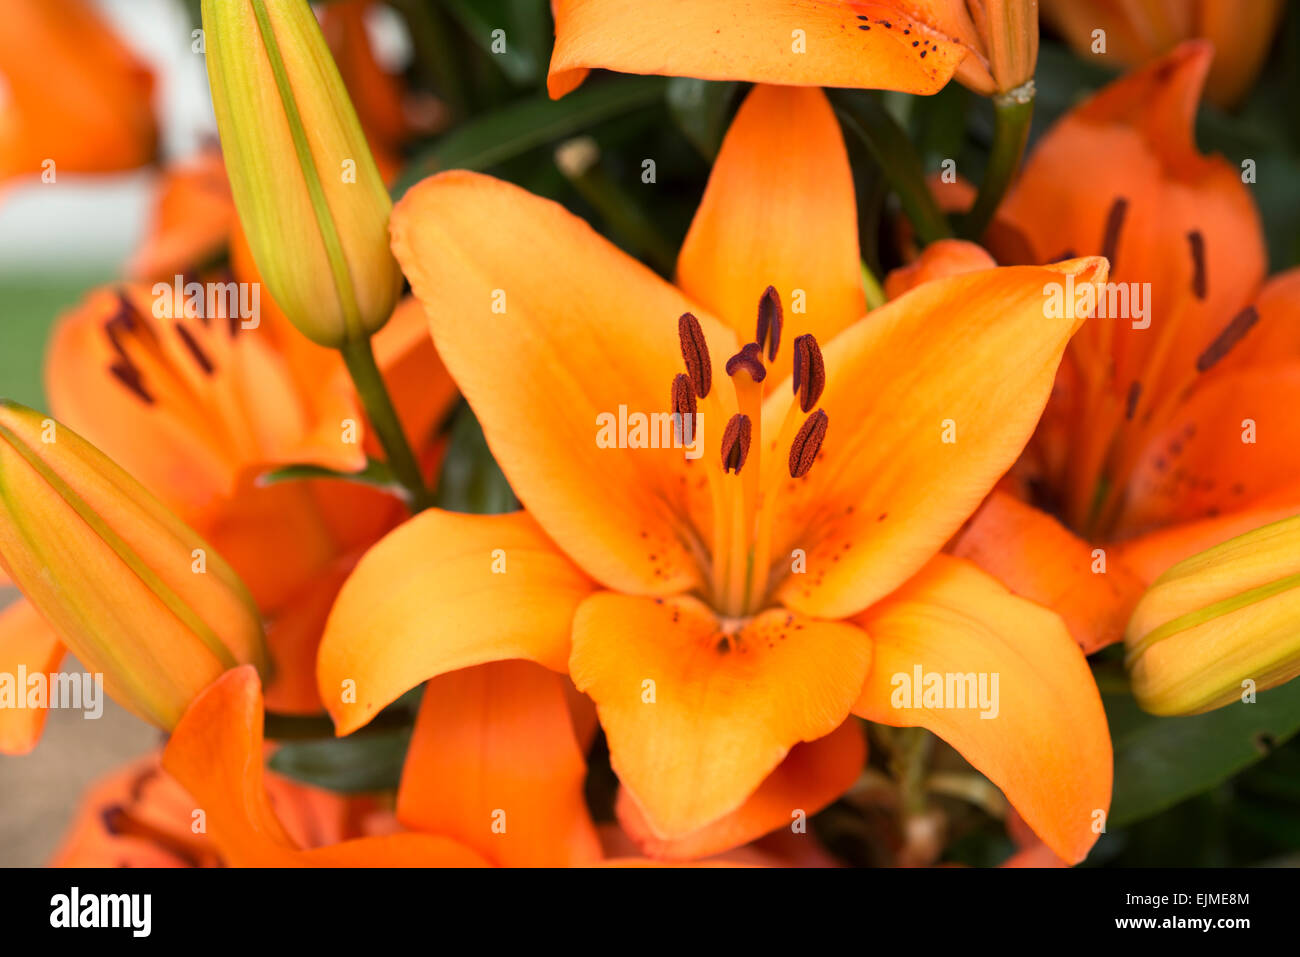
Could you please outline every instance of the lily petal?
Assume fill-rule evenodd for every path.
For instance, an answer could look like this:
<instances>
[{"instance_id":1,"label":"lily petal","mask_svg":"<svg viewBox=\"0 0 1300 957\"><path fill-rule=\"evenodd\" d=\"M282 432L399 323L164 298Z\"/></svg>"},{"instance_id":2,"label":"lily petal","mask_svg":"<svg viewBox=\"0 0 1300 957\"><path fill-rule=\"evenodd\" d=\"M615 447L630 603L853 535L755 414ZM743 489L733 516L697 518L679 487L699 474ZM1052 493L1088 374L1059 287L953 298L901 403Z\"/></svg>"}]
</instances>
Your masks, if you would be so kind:
<instances>
[{"instance_id":1,"label":"lily petal","mask_svg":"<svg viewBox=\"0 0 1300 957\"><path fill-rule=\"evenodd\" d=\"M1044 287L1072 275L1079 282L1104 280L1105 261L1082 258L1047 269L1016 267L967 273L930 282L885 305L845 331L823 349L828 382L820 402L831 424L817 461L805 478L791 481L780 490L775 528L783 531L781 556L801 547L806 553L807 574L790 574L776 592L782 602L805 613L833 619L854 614L883 597L921 568L963 524L1022 451L1044 408L1067 341L1082 319L1050 316L1044 306ZM764 434L777 434L792 397L782 389L770 397L764 407Z\"/></svg>"},{"instance_id":2,"label":"lily petal","mask_svg":"<svg viewBox=\"0 0 1300 957\"><path fill-rule=\"evenodd\" d=\"M485 862L471 850L446 838L417 834L397 834L358 839L302 852L297 848L274 813L265 788L263 764L263 701L256 671L246 666L228 671L196 698L174 731L163 754L163 767L191 794L197 809L202 809L207 831L226 863L232 866L399 866L482 866Z\"/></svg>"},{"instance_id":3,"label":"lily petal","mask_svg":"<svg viewBox=\"0 0 1300 957\"><path fill-rule=\"evenodd\" d=\"M417 684L441 674L493 661L522 657L563 673L567 668L574 611L593 586L546 537L527 512L489 516L457 514L431 508L406 522L374 546L361 560L341 590L321 640L317 669L319 692L341 736L367 723L385 706Z\"/></svg>"},{"instance_id":4,"label":"lily petal","mask_svg":"<svg viewBox=\"0 0 1300 957\"><path fill-rule=\"evenodd\" d=\"M1008 242L995 244L991 251L1003 262L1014 262L1018 244L1009 241L1018 232L1038 263L1067 255L1100 254L1111 258L1110 280L1151 284L1146 327L1125 317L1101 319L1087 325L1081 337L1103 342L1113 326L1114 379L1121 398L1134 381L1141 381L1143 393L1151 397L1175 387L1195 368L1196 359L1249 300L1264 276L1267 260L1259 214L1239 169L1220 156L1202 156L1194 141L1194 117L1214 49L1204 41L1188 41L1160 59L1111 84L1061 119L1038 143L996 217ZM1172 323L1178 324L1159 373L1148 372L1163 331ZM1087 190L1061 188L1080 168L1089 170Z\"/></svg>"},{"instance_id":5,"label":"lily petal","mask_svg":"<svg viewBox=\"0 0 1300 957\"><path fill-rule=\"evenodd\" d=\"M1293 411L1300 406L1300 356L1290 361L1208 377L1179 405L1167 424L1153 435L1132 474L1119 527L1131 534L1242 509L1293 483L1300 472L1300 423Z\"/></svg>"},{"instance_id":6,"label":"lily petal","mask_svg":"<svg viewBox=\"0 0 1300 957\"><path fill-rule=\"evenodd\" d=\"M594 699L608 741L612 766L640 808L651 834L669 840L688 836L738 809L797 743L826 736L843 722L864 681L871 658L870 643L863 631L846 623L818 621L778 609L765 611L729 633L710 609L691 597L658 600L603 592L584 600L575 617L570 671L576 686Z\"/></svg>"},{"instance_id":7,"label":"lily petal","mask_svg":"<svg viewBox=\"0 0 1300 957\"><path fill-rule=\"evenodd\" d=\"M411 829L452 837L500 866L562 866L586 864L601 858L600 842L584 801L586 765L576 739L565 690L567 679L529 661L499 661L438 676L427 683L402 777L397 806L398 820Z\"/></svg>"},{"instance_id":8,"label":"lily petal","mask_svg":"<svg viewBox=\"0 0 1300 957\"><path fill-rule=\"evenodd\" d=\"M738 809L687 837L668 841L654 835L636 801L625 788L620 790L615 810L623 827L650 857L682 860L709 857L740 846L817 813L842 795L861 774L866 758L866 743L860 723L850 719L830 734L816 740L795 745L783 761Z\"/></svg>"},{"instance_id":9,"label":"lily petal","mask_svg":"<svg viewBox=\"0 0 1300 957\"><path fill-rule=\"evenodd\" d=\"M393 249L429 317L438 352L477 415L491 449L514 490L548 535L592 577L623 592L668 594L692 588L700 581L697 553L686 544L701 537L681 516L692 514L691 496L708 503L679 448L601 447L603 416L669 413L671 384L682 368L677 318L695 307L677 291L617 249L560 206L493 178L461 171L439 174L410 190L392 214ZM701 316L713 359L720 364L736 350L735 336L717 322Z\"/></svg>"},{"instance_id":10,"label":"lily petal","mask_svg":"<svg viewBox=\"0 0 1300 957\"><path fill-rule=\"evenodd\" d=\"M27 673L49 675L57 670L66 651L57 636L30 602L20 599L0 612L0 675L10 676L13 681L21 666ZM0 707L0 754L18 755L30 752L38 743L48 713L47 707ZM15 687L13 693L25 699L27 688Z\"/></svg>"},{"instance_id":11,"label":"lily petal","mask_svg":"<svg viewBox=\"0 0 1300 957\"><path fill-rule=\"evenodd\" d=\"M893 270L885 277L884 288L888 299L895 299L916 286L940 278L997 267L996 260L982 247L969 241L952 239L941 239L928 245L915 261Z\"/></svg>"},{"instance_id":12,"label":"lily petal","mask_svg":"<svg viewBox=\"0 0 1300 957\"><path fill-rule=\"evenodd\" d=\"M54 161L53 172L108 172L135 168L151 161L157 150L158 131L153 111L154 78L148 68L134 56L96 12L95 5L78 0L16 0L5 5L5 30L0 37L0 74L6 78L6 96L0 107L0 184L12 176L45 172L45 162Z\"/></svg>"},{"instance_id":13,"label":"lily petal","mask_svg":"<svg viewBox=\"0 0 1300 957\"><path fill-rule=\"evenodd\" d=\"M1145 586L1116 556L1094 555L1094 546L1077 537L1051 516L1003 492L995 490L953 541L951 554L969 560L991 574L1018 595L1045 606L1060 615L1086 656L1123 638L1130 614Z\"/></svg>"},{"instance_id":14,"label":"lily petal","mask_svg":"<svg viewBox=\"0 0 1300 957\"><path fill-rule=\"evenodd\" d=\"M824 343L867 311L861 282L856 205L852 174L839 126L825 94L817 88L758 86L749 94L730 126L678 260L678 283L684 291L735 330L742 343L754 339L758 302L769 285L774 286L785 304L784 345L803 333L813 333ZM800 290L804 312L793 311L790 300Z\"/></svg>"},{"instance_id":15,"label":"lily petal","mask_svg":"<svg viewBox=\"0 0 1300 957\"><path fill-rule=\"evenodd\" d=\"M1112 752L1104 711L1086 660L1058 617L1036 605L1009 593L1002 585L967 562L941 555L903 588L858 619L872 636L875 657L872 670L853 712L869 720L897 727L922 726L942 737L1004 792L1025 820L1053 851L1071 863L1082 860L1096 840L1111 798ZM932 708L901 700L898 674L911 680L917 668L925 674L989 675L999 675L994 715L986 720L982 708Z\"/></svg>"},{"instance_id":16,"label":"lily petal","mask_svg":"<svg viewBox=\"0 0 1300 957\"><path fill-rule=\"evenodd\" d=\"M652 14L637 0L557 0L553 3L557 39L548 74L548 91L556 99L580 85L590 68L605 68L622 72L735 80L796 86L879 88L922 94L934 94L948 82L966 55L968 49L903 12L902 4L885 2L823 3L760 0L738 3L725 0L659 0ZM907 5L928 14L948 4L922 1ZM913 47L912 40L927 42Z\"/></svg>"}]
</instances>

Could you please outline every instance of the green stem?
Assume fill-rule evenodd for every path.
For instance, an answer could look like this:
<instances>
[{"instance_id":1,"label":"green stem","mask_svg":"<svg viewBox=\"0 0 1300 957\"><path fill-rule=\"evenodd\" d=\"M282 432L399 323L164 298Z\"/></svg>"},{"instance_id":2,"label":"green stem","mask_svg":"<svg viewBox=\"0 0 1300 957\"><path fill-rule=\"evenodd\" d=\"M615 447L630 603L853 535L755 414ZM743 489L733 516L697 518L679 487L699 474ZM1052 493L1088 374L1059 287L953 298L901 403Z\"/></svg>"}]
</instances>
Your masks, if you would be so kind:
<instances>
[{"instance_id":1,"label":"green stem","mask_svg":"<svg viewBox=\"0 0 1300 957\"><path fill-rule=\"evenodd\" d=\"M994 138L988 165L974 206L960 221L959 233L966 238L977 240L983 235L1018 170L1028 137L1033 111L1035 93L1034 82L1030 80L1018 88L996 95L992 100L995 113Z\"/></svg>"},{"instance_id":2,"label":"green stem","mask_svg":"<svg viewBox=\"0 0 1300 957\"><path fill-rule=\"evenodd\" d=\"M425 485L415 456L408 442L395 408L376 362L369 337L347 342L340 347L340 351L374 431L387 456L389 466L394 476L407 491L412 511L417 512L431 505L431 496Z\"/></svg>"}]
</instances>

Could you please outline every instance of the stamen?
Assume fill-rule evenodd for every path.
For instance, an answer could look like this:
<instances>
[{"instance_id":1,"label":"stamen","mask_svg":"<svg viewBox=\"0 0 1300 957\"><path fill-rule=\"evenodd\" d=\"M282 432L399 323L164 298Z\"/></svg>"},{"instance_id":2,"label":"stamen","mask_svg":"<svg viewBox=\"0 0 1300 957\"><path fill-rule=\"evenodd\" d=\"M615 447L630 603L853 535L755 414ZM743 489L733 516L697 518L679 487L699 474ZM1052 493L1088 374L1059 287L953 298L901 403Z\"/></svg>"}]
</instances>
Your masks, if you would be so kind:
<instances>
[{"instance_id":1,"label":"stamen","mask_svg":"<svg viewBox=\"0 0 1300 957\"><path fill-rule=\"evenodd\" d=\"M1197 358L1196 367L1198 373L1203 373L1223 359L1227 354L1250 330L1259 321L1259 314L1253 306L1248 306L1235 316L1213 341Z\"/></svg>"},{"instance_id":2,"label":"stamen","mask_svg":"<svg viewBox=\"0 0 1300 957\"><path fill-rule=\"evenodd\" d=\"M819 452L828 427L828 416L824 409L819 409L805 421L792 443L789 459L789 470L792 478L799 478L807 474L814 463Z\"/></svg>"},{"instance_id":3,"label":"stamen","mask_svg":"<svg viewBox=\"0 0 1300 957\"><path fill-rule=\"evenodd\" d=\"M820 397L825 385L825 371L823 358L818 344L813 334L803 334L794 340L793 376L793 390L798 399L799 408L805 413L810 412Z\"/></svg>"},{"instance_id":4,"label":"stamen","mask_svg":"<svg viewBox=\"0 0 1300 957\"><path fill-rule=\"evenodd\" d=\"M1110 273L1114 275L1118 241L1128 207L1128 200L1122 197L1117 197L1113 203L1108 213L1103 239L1101 255L1105 257L1110 263Z\"/></svg>"},{"instance_id":5,"label":"stamen","mask_svg":"<svg viewBox=\"0 0 1300 957\"><path fill-rule=\"evenodd\" d=\"M210 375L214 372L214 366L210 359L189 331L179 322L174 322L174 329L200 368L205 374Z\"/></svg>"},{"instance_id":6,"label":"stamen","mask_svg":"<svg viewBox=\"0 0 1300 957\"><path fill-rule=\"evenodd\" d=\"M694 440L694 431L697 403L690 377L685 374L678 374L673 380L671 396L671 405L677 441L684 445L691 445Z\"/></svg>"},{"instance_id":7,"label":"stamen","mask_svg":"<svg viewBox=\"0 0 1300 957\"><path fill-rule=\"evenodd\" d=\"M783 309L779 294L774 286L769 285L759 300L757 318L756 341L760 348L766 346L769 361L775 361L778 352L783 322Z\"/></svg>"},{"instance_id":8,"label":"stamen","mask_svg":"<svg viewBox=\"0 0 1300 957\"><path fill-rule=\"evenodd\" d=\"M138 369L124 362L115 362L109 368L109 372L125 387L147 405L153 405L155 401L153 397L144 386Z\"/></svg>"},{"instance_id":9,"label":"stamen","mask_svg":"<svg viewBox=\"0 0 1300 957\"><path fill-rule=\"evenodd\" d=\"M1126 399L1125 416L1127 420L1131 421L1136 411L1137 404L1140 398L1142 390L1142 384L1140 380L1134 380L1130 385Z\"/></svg>"},{"instance_id":10,"label":"stamen","mask_svg":"<svg viewBox=\"0 0 1300 957\"><path fill-rule=\"evenodd\" d=\"M751 423L748 416L737 413L730 418L724 431L721 448L721 459L724 473L731 472L739 474L744 465L748 455L751 438Z\"/></svg>"},{"instance_id":11,"label":"stamen","mask_svg":"<svg viewBox=\"0 0 1300 957\"><path fill-rule=\"evenodd\" d=\"M745 345L740 352L728 359L725 368L727 375L735 377L740 370L748 372L753 382L760 383L766 378L766 369L762 362L760 345L756 342L752 342Z\"/></svg>"},{"instance_id":12,"label":"stamen","mask_svg":"<svg viewBox=\"0 0 1300 957\"><path fill-rule=\"evenodd\" d=\"M679 335L683 360L697 396L702 399L709 394L711 387L711 359L702 328L698 320L689 312L683 314L679 319Z\"/></svg>"},{"instance_id":13,"label":"stamen","mask_svg":"<svg viewBox=\"0 0 1300 957\"><path fill-rule=\"evenodd\" d=\"M1198 230L1191 230L1187 235L1190 246L1191 256L1193 264L1193 275L1192 286L1194 294L1198 300L1204 300L1207 295L1207 280L1205 262L1205 250L1203 234Z\"/></svg>"}]
</instances>

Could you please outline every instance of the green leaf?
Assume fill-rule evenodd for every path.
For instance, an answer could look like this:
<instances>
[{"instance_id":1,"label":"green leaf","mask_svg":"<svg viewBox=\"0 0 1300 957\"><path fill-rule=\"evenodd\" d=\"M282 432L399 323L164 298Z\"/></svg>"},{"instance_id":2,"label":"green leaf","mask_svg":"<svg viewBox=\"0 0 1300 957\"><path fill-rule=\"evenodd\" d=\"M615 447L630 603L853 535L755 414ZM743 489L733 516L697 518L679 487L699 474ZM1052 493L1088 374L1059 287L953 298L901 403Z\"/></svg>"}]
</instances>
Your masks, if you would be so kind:
<instances>
[{"instance_id":1,"label":"green leaf","mask_svg":"<svg viewBox=\"0 0 1300 957\"><path fill-rule=\"evenodd\" d=\"M715 82L683 77L669 79L665 95L670 115L686 137L699 151L706 160L712 161L717 155L727 128L733 102L739 84L735 82Z\"/></svg>"},{"instance_id":2,"label":"green leaf","mask_svg":"<svg viewBox=\"0 0 1300 957\"><path fill-rule=\"evenodd\" d=\"M1300 679L1260 694L1254 704L1237 703L1200 715L1180 717L1156 717L1141 711L1130 695L1103 694L1115 753L1115 784L1108 824L1118 827L1151 816L1191 796L1204 792L1265 757L1270 751L1300 731Z\"/></svg>"},{"instance_id":3,"label":"green leaf","mask_svg":"<svg viewBox=\"0 0 1300 957\"><path fill-rule=\"evenodd\" d=\"M544 72L549 51L548 40L552 33L545 4L539 0L441 0L442 4L456 21L493 60L511 81L520 85L531 85L538 81ZM504 31L494 37L494 31Z\"/></svg>"},{"instance_id":4,"label":"green leaf","mask_svg":"<svg viewBox=\"0 0 1300 957\"><path fill-rule=\"evenodd\" d=\"M405 491L396 479L387 463L369 458L365 467L361 472L349 473L310 463L295 464L273 469L258 476L257 485L266 486L285 482L328 479L353 482L370 486L400 497L405 497Z\"/></svg>"},{"instance_id":5,"label":"green leaf","mask_svg":"<svg viewBox=\"0 0 1300 957\"><path fill-rule=\"evenodd\" d=\"M488 447L480 426L469 406L463 403L455 415L448 447L435 498L435 505L446 510L478 514L494 514L515 511L520 505Z\"/></svg>"},{"instance_id":6,"label":"green leaf","mask_svg":"<svg viewBox=\"0 0 1300 957\"><path fill-rule=\"evenodd\" d=\"M658 77L620 77L586 85L558 101L549 100L545 95L520 101L464 123L442 138L428 151L416 157L404 172L393 191L397 198L418 181L439 171L456 168L483 170L537 148L569 137L601 122L656 103L662 99L667 81Z\"/></svg>"},{"instance_id":7,"label":"green leaf","mask_svg":"<svg viewBox=\"0 0 1300 957\"><path fill-rule=\"evenodd\" d=\"M308 741L292 741L281 745L274 753L269 763L271 769L299 781L334 791L346 793L360 793L395 789L398 785L411 735L410 729L396 729L389 731L358 734L343 738Z\"/></svg>"}]
</instances>

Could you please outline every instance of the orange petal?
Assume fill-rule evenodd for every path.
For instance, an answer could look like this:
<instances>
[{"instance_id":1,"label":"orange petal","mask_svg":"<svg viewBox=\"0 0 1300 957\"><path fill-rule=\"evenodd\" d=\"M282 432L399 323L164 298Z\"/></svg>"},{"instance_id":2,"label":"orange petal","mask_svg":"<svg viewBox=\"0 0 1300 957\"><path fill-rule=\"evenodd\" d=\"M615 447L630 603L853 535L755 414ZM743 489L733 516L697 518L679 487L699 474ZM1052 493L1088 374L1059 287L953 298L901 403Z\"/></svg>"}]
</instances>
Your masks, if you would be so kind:
<instances>
[{"instance_id":1,"label":"orange petal","mask_svg":"<svg viewBox=\"0 0 1300 957\"><path fill-rule=\"evenodd\" d=\"M867 636L850 624L813 620L775 608L762 613L738 628L724 625L703 603L688 597L657 600L604 592L589 597L579 608L574 621L570 671L577 688L593 697L608 740L612 767L639 806L649 832L662 839L684 838L738 809L798 742L818 739L839 727L862 686L871 658Z\"/></svg>"},{"instance_id":2,"label":"orange petal","mask_svg":"<svg viewBox=\"0 0 1300 957\"><path fill-rule=\"evenodd\" d=\"M813 332L823 344L867 311L861 282L856 203L852 174L837 120L823 92L814 88L759 86L749 94L728 131L678 261L678 283L686 293L735 329L742 343L755 339L758 301L769 285L776 287L785 308L784 351L797 335Z\"/></svg>"},{"instance_id":3,"label":"orange petal","mask_svg":"<svg viewBox=\"0 0 1300 957\"><path fill-rule=\"evenodd\" d=\"M1113 547L1124 563L1148 585L1173 565L1237 536L1296 514L1300 509L1300 482L1293 482L1242 508L1215 517L1171 525L1125 541Z\"/></svg>"},{"instance_id":4,"label":"orange petal","mask_svg":"<svg viewBox=\"0 0 1300 957\"><path fill-rule=\"evenodd\" d=\"M88 437L184 517L201 525L198 515L220 498L230 496L243 473L263 467L308 462L347 471L361 469L365 458L358 445L343 442L341 421L359 417L354 400L317 380L311 392L296 383L291 366L262 329L232 331L232 324L222 319L181 318L170 285L109 287L94 291L83 304L66 315L54 332L47 360L46 384L54 414Z\"/></svg>"},{"instance_id":5,"label":"orange petal","mask_svg":"<svg viewBox=\"0 0 1300 957\"><path fill-rule=\"evenodd\" d=\"M196 698L172 734L164 752L163 765L187 790L203 813L207 832L227 863L235 866L472 866L484 863L473 851L446 839L427 835L399 834L362 838L308 851L298 850L271 808L263 778L263 705L259 682L252 667L242 667L227 672Z\"/></svg>"},{"instance_id":6,"label":"orange petal","mask_svg":"<svg viewBox=\"0 0 1300 957\"><path fill-rule=\"evenodd\" d=\"M914 262L893 270L885 278L884 289L889 299L895 299L911 289L935 279L993 268L998 264L980 245L963 240L943 239L932 243L924 249Z\"/></svg>"},{"instance_id":7,"label":"orange petal","mask_svg":"<svg viewBox=\"0 0 1300 957\"><path fill-rule=\"evenodd\" d=\"M500 866L567 866L592 862L601 856L599 841L584 800L586 765L571 722L565 688L568 680L528 661L501 661L442 675L428 682L402 777L397 806L398 819L410 829L452 837Z\"/></svg>"},{"instance_id":8,"label":"orange petal","mask_svg":"<svg viewBox=\"0 0 1300 957\"><path fill-rule=\"evenodd\" d=\"M1129 535L1173 524L1238 511L1294 483L1300 472L1300 421L1294 413L1300 405L1300 359L1206 377L1150 439L1127 484L1127 498L1119 526Z\"/></svg>"},{"instance_id":9,"label":"orange petal","mask_svg":"<svg viewBox=\"0 0 1300 957\"><path fill-rule=\"evenodd\" d=\"M1089 323L1080 339L1109 343L1104 362L1115 361L1113 377L1121 403L1132 382L1141 380L1144 396L1162 395L1179 384L1194 367L1196 358L1250 299L1265 273L1266 253L1260 221L1250 190L1241 180L1241 169L1220 157L1199 154L1193 137L1197 102L1214 51L1207 42L1186 42L1159 60L1115 82L1066 115L1041 138L998 214L999 229L988 236L1020 234L1031 261L1043 262L1066 256L1101 254L1111 257L1110 281L1149 283L1147 328L1134 328L1135 318L1108 318ZM1158 343L1169 324L1176 324L1160 373L1149 369ZM997 244L991 249L1001 262L1018 261L1016 249ZM1081 169L1088 170L1086 190L1072 187ZM1189 234L1201 236L1200 270Z\"/></svg>"},{"instance_id":10,"label":"orange petal","mask_svg":"<svg viewBox=\"0 0 1300 957\"><path fill-rule=\"evenodd\" d=\"M854 614L885 595L921 568L962 525L1022 451L1046 403L1066 343L1080 320L1048 315L1044 307L1044 284L1062 282L1066 271L1080 281L1105 277L1105 263L1093 258L1046 268L1015 267L969 273L930 282L879 308L823 348L827 380L821 406L829 415L829 430L816 463L804 478L783 485L776 508L776 526L784 537L774 552L784 564L797 547L806 553L806 574L789 574L776 592L781 601L806 613L831 618ZM782 389L770 397L764 409L764 434L775 435L790 403L791 393Z\"/></svg>"},{"instance_id":11,"label":"orange petal","mask_svg":"<svg viewBox=\"0 0 1300 957\"><path fill-rule=\"evenodd\" d=\"M13 0L5 5L5 29L0 35L0 74L5 80L5 99L0 105L0 182L19 174L43 173L108 172L135 168L152 160L157 148L157 129L153 111L153 76L97 14L94 5L77 0Z\"/></svg>"},{"instance_id":12,"label":"orange petal","mask_svg":"<svg viewBox=\"0 0 1300 957\"><path fill-rule=\"evenodd\" d=\"M768 833L806 820L841 796L860 776L866 759L866 745L861 724L850 719L830 734L811 742L796 744L781 763L739 808L697 832L679 839L665 840L657 837L627 789L621 789L615 807L620 822L648 856L680 860L708 857L748 843ZM806 829L799 836L810 834Z\"/></svg>"},{"instance_id":13,"label":"orange petal","mask_svg":"<svg viewBox=\"0 0 1300 957\"><path fill-rule=\"evenodd\" d=\"M418 451L428 446L435 431L455 405L459 395L456 385L436 352L422 307L412 296L400 301L390 320L372 340L377 361L412 447Z\"/></svg>"},{"instance_id":14,"label":"orange petal","mask_svg":"<svg viewBox=\"0 0 1300 957\"><path fill-rule=\"evenodd\" d=\"M1003 492L994 491L954 540L951 554L969 560L999 580L1014 593L1046 607L1059 614L1086 655L1122 639L1131 613L1145 586L1127 570L1116 554L1094 555L1094 546L1080 539L1051 516Z\"/></svg>"},{"instance_id":15,"label":"orange petal","mask_svg":"<svg viewBox=\"0 0 1300 957\"><path fill-rule=\"evenodd\" d=\"M458 514L432 509L416 515L367 552L341 590L320 645L317 673L321 697L335 722L339 734L347 734L371 720L379 710L416 685L434 676L488 662L521 657L561 672L567 669L573 613L593 586L550 542L527 512L487 516Z\"/></svg>"},{"instance_id":16,"label":"orange petal","mask_svg":"<svg viewBox=\"0 0 1300 957\"><path fill-rule=\"evenodd\" d=\"M925 94L937 93L950 79L968 50L950 39L952 34L925 26L945 3L913 3L905 5L918 11L916 20L903 12L904 3L860 2L837 4L801 4L780 0L757 0L743 5L721 0L659 0L651 16L639 0L555 0L556 41L548 77L549 94L558 99L581 83L590 67L625 72L803 86L878 88Z\"/></svg>"},{"instance_id":17,"label":"orange petal","mask_svg":"<svg viewBox=\"0 0 1300 957\"><path fill-rule=\"evenodd\" d=\"M20 599L0 612L0 675L15 683L13 691L22 699L0 707L0 754L18 755L30 752L38 743L47 715L47 707L26 707L27 689L16 684L19 667L28 675L38 674L47 675L56 672L64 655L64 648L57 636L30 602ZM21 703L22 707L12 706Z\"/></svg>"},{"instance_id":18,"label":"orange petal","mask_svg":"<svg viewBox=\"0 0 1300 957\"><path fill-rule=\"evenodd\" d=\"M1112 752L1104 711L1086 660L1058 617L1034 604L1011 594L996 581L967 562L941 555L903 588L860 617L873 639L874 667L853 712L869 720L897 727L923 726L943 738L1004 792L1023 818L1054 852L1072 863L1082 859L1095 841L1111 798ZM957 691L964 693L971 676L985 677L989 706L963 707L955 700L933 702L916 696L929 689L930 675L958 676ZM918 669L924 675L920 688L913 686Z\"/></svg>"},{"instance_id":19,"label":"orange petal","mask_svg":"<svg viewBox=\"0 0 1300 957\"><path fill-rule=\"evenodd\" d=\"M701 536L684 522L698 481L687 482L688 464L680 449L605 447L616 437L601 424L626 414L667 414L673 377L683 369L676 320L692 306L681 294L607 242L565 209L491 177L453 171L430 178L409 191L392 214L393 248L429 316L438 351L477 415L491 449L521 501L553 540L594 578L618 590L661 595L690 589L700 580L695 556L686 543ZM735 336L704 316L712 357L718 365L735 351Z\"/></svg>"},{"instance_id":20,"label":"orange petal","mask_svg":"<svg viewBox=\"0 0 1300 957\"><path fill-rule=\"evenodd\" d=\"M1258 316L1256 324L1224 357L1217 368L1238 370L1278 362L1292 361L1300 357L1300 268L1294 268L1270 277L1257 294L1253 306Z\"/></svg>"},{"instance_id":21,"label":"orange petal","mask_svg":"<svg viewBox=\"0 0 1300 957\"><path fill-rule=\"evenodd\" d=\"M235 211L221 154L218 149L206 149L188 162L167 167L156 187L151 221L144 240L136 250L126 268L127 275L137 279L171 281L176 274L191 274L221 256L229 243L235 220Z\"/></svg>"},{"instance_id":22,"label":"orange petal","mask_svg":"<svg viewBox=\"0 0 1300 957\"><path fill-rule=\"evenodd\" d=\"M274 712L290 714L318 714L323 708L317 688L316 677L317 651L327 620L340 589L352 570L352 563L343 559L312 578L307 585L269 616L267 623L267 644L272 666L265 694L266 706Z\"/></svg>"},{"instance_id":23,"label":"orange petal","mask_svg":"<svg viewBox=\"0 0 1300 957\"><path fill-rule=\"evenodd\" d=\"M95 781L82 797L78 810L48 866L55 867L187 867L216 866L219 862L214 848L204 835L192 832L191 802L181 787L161 770L157 753L136 760Z\"/></svg>"}]
</instances>

